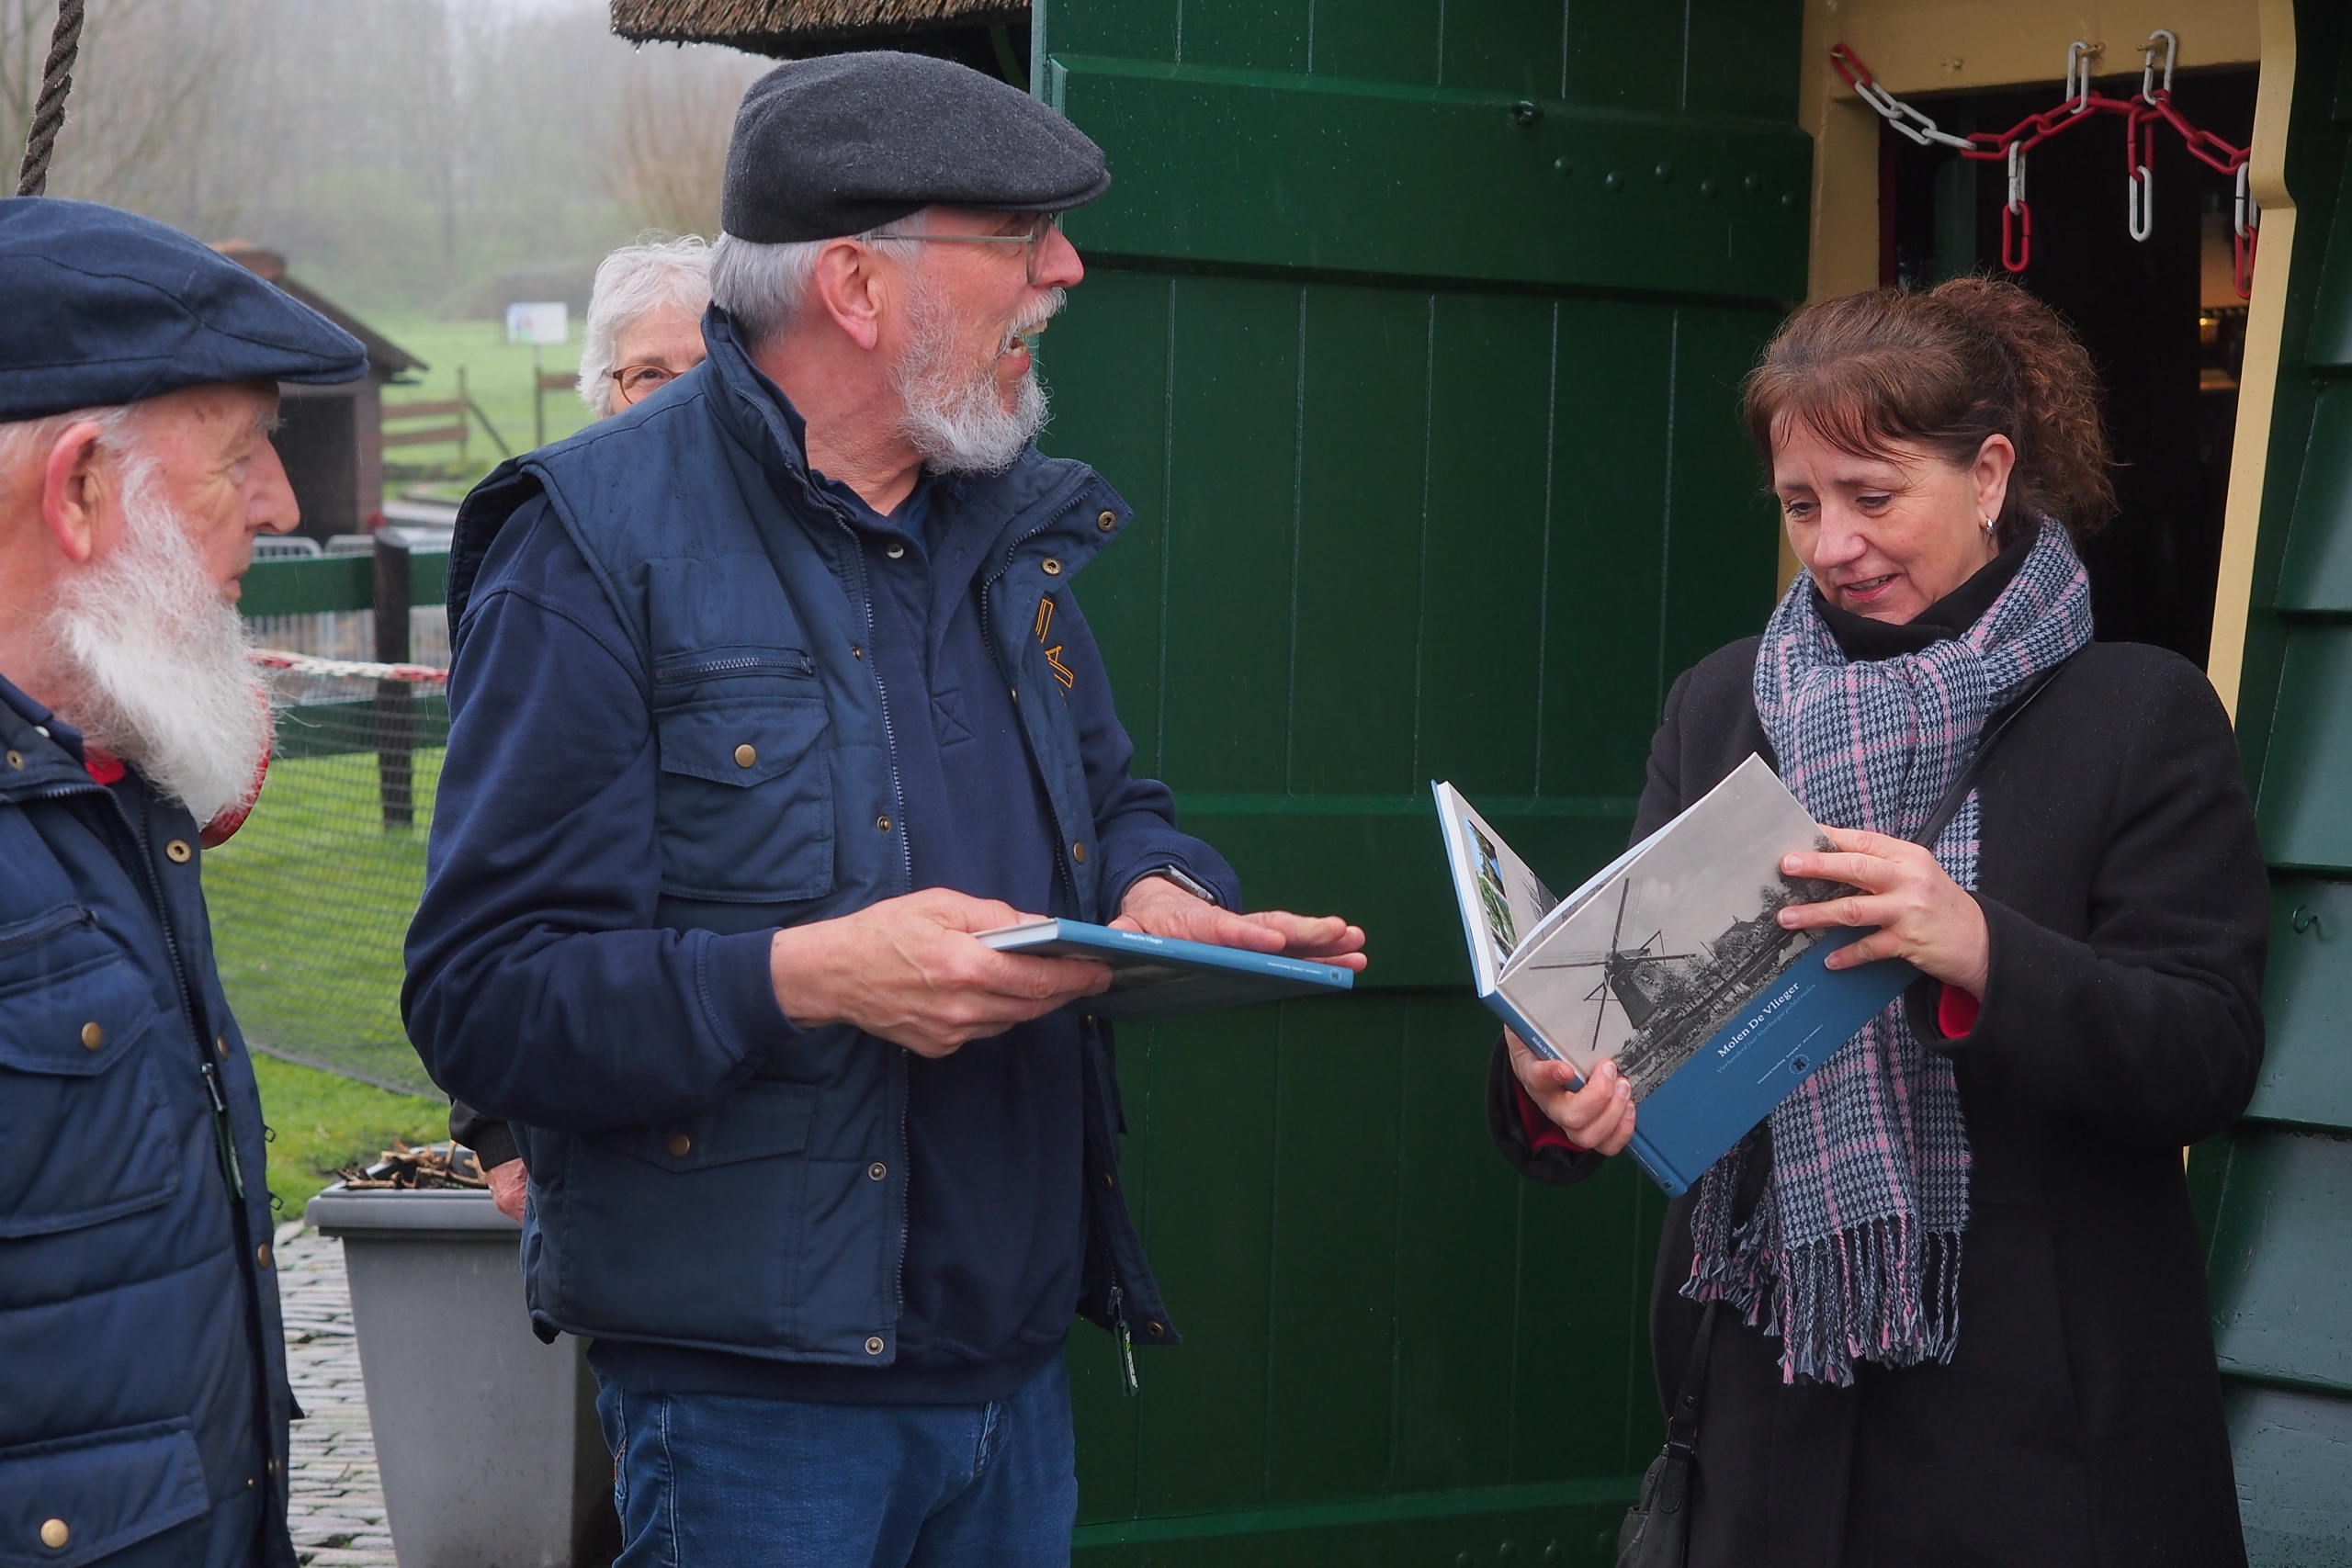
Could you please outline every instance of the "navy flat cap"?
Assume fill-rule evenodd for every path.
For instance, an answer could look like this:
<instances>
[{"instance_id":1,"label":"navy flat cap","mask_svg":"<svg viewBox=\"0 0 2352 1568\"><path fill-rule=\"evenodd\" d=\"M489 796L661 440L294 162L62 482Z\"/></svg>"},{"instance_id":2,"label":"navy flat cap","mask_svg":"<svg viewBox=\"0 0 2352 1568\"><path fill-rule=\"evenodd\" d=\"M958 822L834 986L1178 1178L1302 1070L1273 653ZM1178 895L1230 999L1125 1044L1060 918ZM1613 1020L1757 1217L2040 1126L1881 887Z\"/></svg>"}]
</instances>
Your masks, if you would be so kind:
<instances>
[{"instance_id":1,"label":"navy flat cap","mask_svg":"<svg viewBox=\"0 0 2352 1568\"><path fill-rule=\"evenodd\" d=\"M314 384L351 381L368 368L359 341L243 266L168 226L103 205L45 197L0 199L0 423L28 420L84 408L126 404L190 387L257 378Z\"/></svg>"},{"instance_id":2,"label":"navy flat cap","mask_svg":"<svg viewBox=\"0 0 2352 1568\"><path fill-rule=\"evenodd\" d=\"M934 204L993 211L1055 212L1094 201L1111 186L1102 149L1062 117L1016 87L952 62L895 51L865 51L787 62L755 82L739 108L725 167L721 211L724 232L757 243L807 242L864 232Z\"/></svg>"}]
</instances>

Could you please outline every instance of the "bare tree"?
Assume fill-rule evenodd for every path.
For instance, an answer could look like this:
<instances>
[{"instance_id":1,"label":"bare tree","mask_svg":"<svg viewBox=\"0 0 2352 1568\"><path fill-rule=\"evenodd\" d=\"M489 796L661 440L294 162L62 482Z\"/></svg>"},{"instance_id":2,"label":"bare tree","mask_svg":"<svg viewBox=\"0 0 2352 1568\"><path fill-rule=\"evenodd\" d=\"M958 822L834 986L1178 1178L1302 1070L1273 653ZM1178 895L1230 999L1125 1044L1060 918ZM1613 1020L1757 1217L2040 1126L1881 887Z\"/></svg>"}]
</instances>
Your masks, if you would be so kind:
<instances>
[{"instance_id":1,"label":"bare tree","mask_svg":"<svg viewBox=\"0 0 2352 1568\"><path fill-rule=\"evenodd\" d=\"M723 164L736 109L745 88L767 63L741 56L705 52L700 57L680 56L660 63L667 69L630 69L620 82L610 175L612 195L642 224L674 233L718 234Z\"/></svg>"}]
</instances>

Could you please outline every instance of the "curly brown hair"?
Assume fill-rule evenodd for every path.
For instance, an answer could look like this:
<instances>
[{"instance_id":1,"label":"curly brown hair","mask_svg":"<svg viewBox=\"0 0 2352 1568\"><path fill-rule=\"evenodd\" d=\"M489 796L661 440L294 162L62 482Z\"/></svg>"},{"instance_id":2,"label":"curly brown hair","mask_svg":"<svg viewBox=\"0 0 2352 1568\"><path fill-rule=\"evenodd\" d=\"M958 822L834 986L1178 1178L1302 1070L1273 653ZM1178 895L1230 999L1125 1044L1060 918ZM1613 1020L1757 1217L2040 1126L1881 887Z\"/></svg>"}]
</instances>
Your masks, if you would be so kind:
<instances>
[{"instance_id":1,"label":"curly brown hair","mask_svg":"<svg viewBox=\"0 0 2352 1568\"><path fill-rule=\"evenodd\" d=\"M2058 313L2012 283L1972 275L1922 293L1885 288L1812 304L1790 316L1743 383L1743 411L1751 436L1770 464L1775 430L1798 418L1833 446L1860 457L1885 457L1897 444L1924 447L1962 467L1973 462L1987 436L2007 437L2018 457L1996 532L2003 547L2036 529L2043 517L2060 519L2078 541L2106 524L2117 510L2109 451L2100 412L2102 391L2088 355Z\"/></svg>"}]
</instances>

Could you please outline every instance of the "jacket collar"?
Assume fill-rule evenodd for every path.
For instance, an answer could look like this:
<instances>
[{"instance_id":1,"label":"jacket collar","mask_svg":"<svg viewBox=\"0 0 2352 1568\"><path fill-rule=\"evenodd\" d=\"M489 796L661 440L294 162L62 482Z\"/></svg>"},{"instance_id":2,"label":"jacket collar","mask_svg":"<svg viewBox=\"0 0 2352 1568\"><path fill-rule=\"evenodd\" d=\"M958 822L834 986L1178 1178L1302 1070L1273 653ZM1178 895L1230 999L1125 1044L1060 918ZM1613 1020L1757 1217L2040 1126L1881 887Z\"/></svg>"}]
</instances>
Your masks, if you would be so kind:
<instances>
[{"instance_id":1,"label":"jacket collar","mask_svg":"<svg viewBox=\"0 0 2352 1568\"><path fill-rule=\"evenodd\" d=\"M974 510L999 520L982 561L1049 531L1053 549L1068 570L1074 572L1102 547L1127 517L1105 486L1080 464L1045 457L1032 444L1006 470L994 474L942 476L934 480L933 537L943 537L942 514ZM703 392L719 426L780 479L779 491L824 513L841 514L842 509L812 480L806 453L806 422L778 386L755 364L729 314L715 305L707 311L702 327L709 357L693 375L706 378ZM1098 506L1070 507L1088 481L1102 494ZM1111 531L1098 527L1093 517L1102 510L1115 510L1118 521ZM1073 521L1077 511L1085 513L1082 527Z\"/></svg>"},{"instance_id":2,"label":"jacket collar","mask_svg":"<svg viewBox=\"0 0 2352 1568\"><path fill-rule=\"evenodd\" d=\"M94 789L98 787L85 769L83 738L76 728L57 719L51 712L0 676L0 742L5 744L6 757L0 757L0 800L11 803L38 795L52 795L69 788Z\"/></svg>"}]
</instances>

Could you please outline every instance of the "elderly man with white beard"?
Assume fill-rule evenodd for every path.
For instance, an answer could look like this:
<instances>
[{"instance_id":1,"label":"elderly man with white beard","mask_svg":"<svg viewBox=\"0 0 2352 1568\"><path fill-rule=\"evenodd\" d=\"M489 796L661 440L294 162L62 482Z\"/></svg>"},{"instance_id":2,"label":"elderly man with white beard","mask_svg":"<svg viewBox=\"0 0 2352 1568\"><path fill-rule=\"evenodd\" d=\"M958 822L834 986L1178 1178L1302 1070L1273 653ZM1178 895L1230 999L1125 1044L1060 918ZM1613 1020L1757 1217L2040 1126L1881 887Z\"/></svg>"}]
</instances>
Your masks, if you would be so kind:
<instances>
[{"instance_id":1,"label":"elderly man with white beard","mask_svg":"<svg viewBox=\"0 0 2352 1568\"><path fill-rule=\"evenodd\" d=\"M261 1112L250 1062L215 969L199 877L202 849L233 833L258 791L271 728L235 604L254 536L295 526L297 505L271 442L280 381L336 383L365 373L358 342L243 268L162 225L90 203L23 197L0 202L0 1561L293 1567L286 1520L288 1393L272 1258Z\"/></svg>"},{"instance_id":2,"label":"elderly man with white beard","mask_svg":"<svg viewBox=\"0 0 2352 1568\"><path fill-rule=\"evenodd\" d=\"M973 934L1046 914L1362 966L1363 932L1339 918L1242 912L1237 878L1211 847L1179 831L1166 786L1139 777L1071 581L1130 513L1091 469L1035 450L1046 407L1028 345L1084 272L1057 218L1108 187L1102 151L1047 107L1004 84L940 60L877 51L784 64L746 94L729 154L703 364L625 412L494 473L465 503L451 566L452 724L403 1000L412 1038L443 1088L515 1127L530 1174L523 1267L537 1328L589 1336L626 1543L621 1563L1065 1564L1077 1497L1064 1341L1075 1311L1131 1345L1176 1340L1121 1193L1117 1089L1108 1030L1078 1005L1108 983L1099 964L994 953Z\"/></svg>"}]
</instances>

